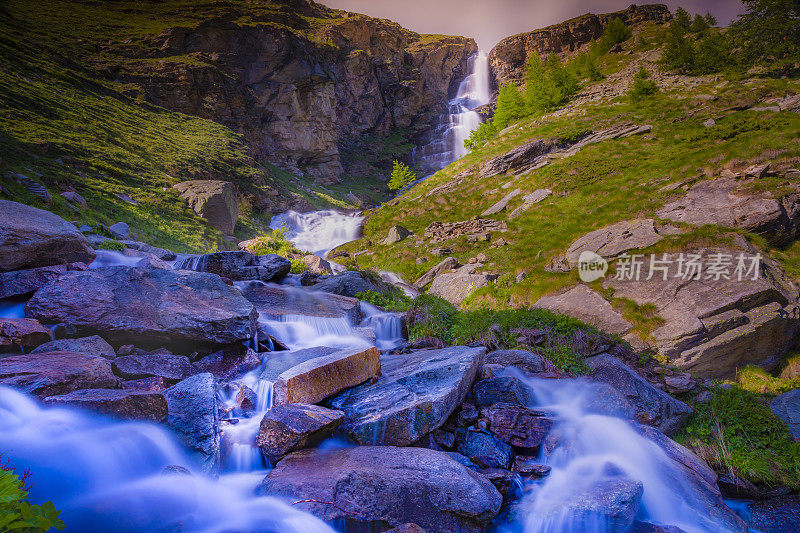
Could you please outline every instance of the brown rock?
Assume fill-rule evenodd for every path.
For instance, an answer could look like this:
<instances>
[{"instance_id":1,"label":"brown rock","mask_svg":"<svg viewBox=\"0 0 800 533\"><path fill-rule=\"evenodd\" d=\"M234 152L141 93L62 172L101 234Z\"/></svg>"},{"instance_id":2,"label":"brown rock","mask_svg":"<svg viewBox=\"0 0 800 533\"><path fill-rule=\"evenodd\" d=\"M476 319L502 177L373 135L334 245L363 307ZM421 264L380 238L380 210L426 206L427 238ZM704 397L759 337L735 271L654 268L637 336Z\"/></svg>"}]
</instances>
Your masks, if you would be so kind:
<instances>
[{"instance_id":1,"label":"brown rock","mask_svg":"<svg viewBox=\"0 0 800 533\"><path fill-rule=\"evenodd\" d=\"M21 319L0 318L0 347L5 346L16 346L28 350L36 347L53 339L53 334L51 330L44 326L34 319L20 318Z\"/></svg>"},{"instance_id":2,"label":"brown rock","mask_svg":"<svg viewBox=\"0 0 800 533\"><path fill-rule=\"evenodd\" d=\"M297 403L286 405L279 405L269 410L262 419L256 441L264 457L273 465L288 453L313 446L330 436L338 427L344 419L344 413L314 405Z\"/></svg>"},{"instance_id":3,"label":"brown rock","mask_svg":"<svg viewBox=\"0 0 800 533\"><path fill-rule=\"evenodd\" d=\"M27 295L33 293L65 272L72 270L85 270L87 267L85 263L71 263L65 264L47 266L29 269L0 273L0 299Z\"/></svg>"},{"instance_id":4,"label":"brown rock","mask_svg":"<svg viewBox=\"0 0 800 533\"><path fill-rule=\"evenodd\" d=\"M232 182L209 180L192 180L178 183L172 187L178 190L182 198L187 201L196 214L208 221L210 225L218 229L226 235L232 235L238 216L238 205L236 187Z\"/></svg>"},{"instance_id":5,"label":"brown rock","mask_svg":"<svg viewBox=\"0 0 800 533\"><path fill-rule=\"evenodd\" d=\"M114 388L119 386L119 379L112 373L110 361L100 356L93 356L80 353L63 351L9 356L0 359L0 384L16 387L28 393L41 397L45 397L64 394L81 389L104 388Z\"/></svg>"},{"instance_id":6,"label":"brown rock","mask_svg":"<svg viewBox=\"0 0 800 533\"><path fill-rule=\"evenodd\" d=\"M547 309L576 318L608 333L622 335L631 330L633 326L619 314L603 296L583 284L578 284L560 294L543 296L532 307Z\"/></svg>"},{"instance_id":7,"label":"brown rock","mask_svg":"<svg viewBox=\"0 0 800 533\"><path fill-rule=\"evenodd\" d=\"M130 389L81 389L63 395L51 396L44 399L45 404L57 406L68 406L79 407L116 418L123 419L149 420L158 423L167 417L167 404L163 394L159 392L134 390Z\"/></svg>"}]
</instances>

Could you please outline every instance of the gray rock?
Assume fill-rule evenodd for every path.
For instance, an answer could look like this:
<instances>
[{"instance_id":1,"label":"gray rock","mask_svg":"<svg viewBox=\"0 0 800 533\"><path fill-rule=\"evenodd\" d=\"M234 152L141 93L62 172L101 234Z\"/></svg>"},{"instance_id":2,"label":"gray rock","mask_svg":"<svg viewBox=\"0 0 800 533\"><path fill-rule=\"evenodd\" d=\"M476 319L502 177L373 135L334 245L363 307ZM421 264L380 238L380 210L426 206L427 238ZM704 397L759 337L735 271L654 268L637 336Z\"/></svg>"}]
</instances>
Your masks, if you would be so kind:
<instances>
[{"instance_id":1,"label":"gray rock","mask_svg":"<svg viewBox=\"0 0 800 533\"><path fill-rule=\"evenodd\" d=\"M508 444L489 434L482 431L478 431L467 428L459 428L456 433L456 442L458 452L467 457L475 463L477 459L485 464L491 461L500 467L506 469L510 468L513 458L513 450Z\"/></svg>"},{"instance_id":2,"label":"gray rock","mask_svg":"<svg viewBox=\"0 0 800 533\"><path fill-rule=\"evenodd\" d=\"M147 420L159 423L167 417L167 404L163 394L156 391L145 391L126 389L81 389L66 394L48 397L43 400L45 404L55 406L68 406L82 408L119 419Z\"/></svg>"},{"instance_id":3,"label":"gray rock","mask_svg":"<svg viewBox=\"0 0 800 533\"><path fill-rule=\"evenodd\" d=\"M272 408L264 415L256 438L256 442L265 458L273 465L284 456L291 452L310 447L315 445L331 435L339 426L344 418L344 413L314 405L296 403L288 405L280 405Z\"/></svg>"},{"instance_id":4,"label":"gray rock","mask_svg":"<svg viewBox=\"0 0 800 533\"><path fill-rule=\"evenodd\" d=\"M300 315L333 318L345 317L352 323L359 323L363 315L360 304L358 299L325 292L311 291L295 287L254 284L249 284L242 288L243 295L252 303L261 315L276 318L287 315Z\"/></svg>"},{"instance_id":5,"label":"gray rock","mask_svg":"<svg viewBox=\"0 0 800 533\"><path fill-rule=\"evenodd\" d=\"M498 367L504 369L510 367L516 368L525 375L532 378L538 374L546 372L547 369L542 358L538 355L529 351L523 350L497 350L487 354L484 363L484 369L488 367ZM488 373L484 370L484 374Z\"/></svg>"},{"instance_id":6,"label":"gray rock","mask_svg":"<svg viewBox=\"0 0 800 533\"><path fill-rule=\"evenodd\" d=\"M173 186L194 211L198 215L207 220L210 225L218 229L225 235L232 235L239 215L236 186L231 182L212 180L191 180L179 183Z\"/></svg>"},{"instance_id":7,"label":"gray rock","mask_svg":"<svg viewBox=\"0 0 800 533\"><path fill-rule=\"evenodd\" d=\"M653 219L635 219L612 224L586 234L574 242L563 256L554 258L547 266L546 270L558 272L566 272L577 267L581 253L588 251L593 252L604 258L614 258L625 252L632 250L645 248L654 244L663 239L656 228Z\"/></svg>"},{"instance_id":8,"label":"gray rock","mask_svg":"<svg viewBox=\"0 0 800 533\"><path fill-rule=\"evenodd\" d=\"M193 375L164 391L168 407L167 425L177 436L179 440L193 455L204 472L215 475L218 471L220 458L220 435L215 380L211 373Z\"/></svg>"},{"instance_id":9,"label":"gray rock","mask_svg":"<svg viewBox=\"0 0 800 533\"><path fill-rule=\"evenodd\" d=\"M31 353L42 353L60 351L76 352L91 356L98 356L113 360L115 356L115 351L112 346L99 336L94 335L88 337L72 339L64 339L51 341L41 345L34 349Z\"/></svg>"},{"instance_id":10,"label":"gray rock","mask_svg":"<svg viewBox=\"0 0 800 533\"><path fill-rule=\"evenodd\" d=\"M554 419L545 413L524 406L502 403L496 403L489 407L481 408L481 416L487 420L490 432L504 442L517 448L536 449L542 444L555 423Z\"/></svg>"},{"instance_id":11,"label":"gray rock","mask_svg":"<svg viewBox=\"0 0 800 533\"><path fill-rule=\"evenodd\" d=\"M176 259L177 255L172 251L161 248L155 247L145 243L126 239L120 240L126 247L152 255L163 261L171 261Z\"/></svg>"},{"instance_id":12,"label":"gray rock","mask_svg":"<svg viewBox=\"0 0 800 533\"><path fill-rule=\"evenodd\" d=\"M380 244L387 245L396 244L394 243L400 242L413 233L407 229L399 225L393 225L389 230L385 239L379 241Z\"/></svg>"},{"instance_id":13,"label":"gray rock","mask_svg":"<svg viewBox=\"0 0 800 533\"><path fill-rule=\"evenodd\" d=\"M457 259L453 257L447 257L429 270L424 274L414 283L414 288L421 289L433 281L436 276L442 273L449 271L458 267L459 263Z\"/></svg>"},{"instance_id":14,"label":"gray rock","mask_svg":"<svg viewBox=\"0 0 800 533\"><path fill-rule=\"evenodd\" d=\"M527 405L533 398L528 389L518 378L511 376L501 376L488 379L484 379L479 381L474 385L472 393L474 404L478 407L484 407L499 403L511 404L521 406Z\"/></svg>"},{"instance_id":15,"label":"gray rock","mask_svg":"<svg viewBox=\"0 0 800 533\"><path fill-rule=\"evenodd\" d=\"M0 352L10 349L15 352L18 347L26 351L53 340L53 332L35 319L25 318L0 318Z\"/></svg>"},{"instance_id":16,"label":"gray rock","mask_svg":"<svg viewBox=\"0 0 800 533\"><path fill-rule=\"evenodd\" d=\"M88 205L85 199L81 195L76 192L72 191L61 192L60 194L65 200L82 211L84 211L87 209Z\"/></svg>"},{"instance_id":17,"label":"gray rock","mask_svg":"<svg viewBox=\"0 0 800 533\"><path fill-rule=\"evenodd\" d=\"M302 508L326 521L345 519L361 522L383 521L391 527L411 522L431 531L480 532L500 510L502 496L484 476L460 464L445 453L423 448L402 448L387 446L361 446L332 450L305 450L291 454L279 462L257 489L257 493L285 498L290 501L313 500L320 502L333 502L333 505L308 503Z\"/></svg>"},{"instance_id":18,"label":"gray rock","mask_svg":"<svg viewBox=\"0 0 800 533\"><path fill-rule=\"evenodd\" d=\"M484 211L481 215L482 217L491 216L496 214L504 210L512 199L521 193L521 189L516 189L508 194L503 198L494 204Z\"/></svg>"},{"instance_id":19,"label":"gray rock","mask_svg":"<svg viewBox=\"0 0 800 533\"><path fill-rule=\"evenodd\" d=\"M137 351L133 354L115 358L112 364L115 373L126 380L132 380L153 377L162 377L165 381L174 383L187 378L194 374L189 358L185 356L173 354L166 350L156 350L152 352Z\"/></svg>"},{"instance_id":20,"label":"gray rock","mask_svg":"<svg viewBox=\"0 0 800 533\"><path fill-rule=\"evenodd\" d=\"M456 306L460 306L463 301L477 290L488 285L496 276L476 273L476 270L483 265L477 263L467 265L460 268L453 272L438 274L434 279L428 292L440 297Z\"/></svg>"},{"instance_id":21,"label":"gray rock","mask_svg":"<svg viewBox=\"0 0 800 533\"><path fill-rule=\"evenodd\" d=\"M511 220L516 218L528 210L534 205L541 202L552 194L552 190L548 189L538 189L532 193L522 196L523 203L515 209L508 215L508 219Z\"/></svg>"},{"instance_id":22,"label":"gray rock","mask_svg":"<svg viewBox=\"0 0 800 533\"><path fill-rule=\"evenodd\" d=\"M237 343L227 346L192 363L192 373L202 373L207 372L213 374L218 382L227 382L239 377L257 368L261 363L261 357L255 351L241 343Z\"/></svg>"},{"instance_id":23,"label":"gray rock","mask_svg":"<svg viewBox=\"0 0 800 533\"><path fill-rule=\"evenodd\" d=\"M769 192L751 192L746 187L747 183L730 178L718 178L700 182L692 187L684 197L665 205L658 213L659 217L696 226L712 224L733 228L740 228L763 236L774 246L785 246L800 237L800 186L795 186L795 191L777 198Z\"/></svg>"},{"instance_id":24,"label":"gray rock","mask_svg":"<svg viewBox=\"0 0 800 533\"><path fill-rule=\"evenodd\" d=\"M121 222L117 222L108 228L111 233L115 238L120 239L125 239L131 236L131 232L130 228L127 223Z\"/></svg>"},{"instance_id":25,"label":"gray rock","mask_svg":"<svg viewBox=\"0 0 800 533\"><path fill-rule=\"evenodd\" d=\"M626 365L611 355L603 354L586 359L586 363L593 371L590 379L608 384L618 390L635 409L638 421L657 428L667 435L674 434L682 427L692 413L692 409L687 405L653 386Z\"/></svg>"},{"instance_id":26,"label":"gray rock","mask_svg":"<svg viewBox=\"0 0 800 533\"><path fill-rule=\"evenodd\" d=\"M236 288L228 286L217 276L212 274L114 266L79 272L68 272L36 292L26 306L26 313L45 322L69 324L80 333L90 334L97 333L112 342L121 344L130 343L145 346L158 346L198 349L252 338L256 328L257 312Z\"/></svg>"},{"instance_id":27,"label":"gray rock","mask_svg":"<svg viewBox=\"0 0 800 533\"><path fill-rule=\"evenodd\" d=\"M787 426L796 441L800 441L800 389L796 389L780 395L773 399L770 404L771 409Z\"/></svg>"},{"instance_id":28,"label":"gray rock","mask_svg":"<svg viewBox=\"0 0 800 533\"><path fill-rule=\"evenodd\" d=\"M514 171L519 172L523 172L535 165L538 158L544 155L552 152L558 150L558 144L556 140L545 140L535 139L527 143L518 146L504 154L488 160L484 164L479 173L479 178L487 178L508 173Z\"/></svg>"},{"instance_id":29,"label":"gray rock","mask_svg":"<svg viewBox=\"0 0 800 533\"><path fill-rule=\"evenodd\" d=\"M307 267L308 272L315 275L331 275L334 273L330 262L318 256L311 254L302 257Z\"/></svg>"},{"instance_id":30,"label":"gray rock","mask_svg":"<svg viewBox=\"0 0 800 533\"><path fill-rule=\"evenodd\" d=\"M0 200L0 272L4 272L80 262L88 264L94 260L96 254L83 234L78 231L73 225L51 212L31 207L12 201Z\"/></svg>"},{"instance_id":31,"label":"gray rock","mask_svg":"<svg viewBox=\"0 0 800 533\"><path fill-rule=\"evenodd\" d=\"M274 254L269 254L262 256L254 256L248 251L224 251L204 255L189 257L175 263L175 268L180 269L213 273L237 281L253 280L268 281L278 281L286 276L290 272L291 264L289 260Z\"/></svg>"},{"instance_id":32,"label":"gray rock","mask_svg":"<svg viewBox=\"0 0 800 533\"><path fill-rule=\"evenodd\" d=\"M367 291L384 292L388 289L388 285L379 279L368 278L360 272L356 271L346 271L330 277L315 285L314 289L320 291L351 297L355 297L358 293Z\"/></svg>"},{"instance_id":33,"label":"gray rock","mask_svg":"<svg viewBox=\"0 0 800 533\"><path fill-rule=\"evenodd\" d=\"M107 388L115 388L119 386L119 380L112 372L110 361L102 357L75 352L55 351L6 356L0 359L0 385L15 387L28 393L40 397L45 397L64 394L80 389Z\"/></svg>"},{"instance_id":34,"label":"gray rock","mask_svg":"<svg viewBox=\"0 0 800 533\"><path fill-rule=\"evenodd\" d=\"M378 376L381 372L381 359L375 346L367 348L356 348L339 350L330 354L307 360L282 372L273 383L273 405L279 405L294 403L304 403L315 404L346 389L361 384Z\"/></svg>"},{"instance_id":35,"label":"gray rock","mask_svg":"<svg viewBox=\"0 0 800 533\"><path fill-rule=\"evenodd\" d=\"M482 364L485 352L483 348L453 347L439 350L423 350L408 354L386 355L382 357L382 374L374 385L363 385L344 392L329 401L329 406L345 412L345 421L342 426L343 431L351 441L364 444L409 445L442 425L448 417L464 400Z\"/></svg>"},{"instance_id":36,"label":"gray rock","mask_svg":"<svg viewBox=\"0 0 800 533\"><path fill-rule=\"evenodd\" d=\"M559 294L543 296L532 307L548 309L557 313L571 316L608 333L622 335L631 330L633 326L619 314L605 298L595 291L582 284L578 284Z\"/></svg>"},{"instance_id":37,"label":"gray rock","mask_svg":"<svg viewBox=\"0 0 800 533\"><path fill-rule=\"evenodd\" d=\"M260 376L261 380L269 381L274 383L282 373L300 364L310 360L328 355L337 352L337 348L323 347L315 347L300 350L285 352L277 352L265 359Z\"/></svg>"}]
</instances>

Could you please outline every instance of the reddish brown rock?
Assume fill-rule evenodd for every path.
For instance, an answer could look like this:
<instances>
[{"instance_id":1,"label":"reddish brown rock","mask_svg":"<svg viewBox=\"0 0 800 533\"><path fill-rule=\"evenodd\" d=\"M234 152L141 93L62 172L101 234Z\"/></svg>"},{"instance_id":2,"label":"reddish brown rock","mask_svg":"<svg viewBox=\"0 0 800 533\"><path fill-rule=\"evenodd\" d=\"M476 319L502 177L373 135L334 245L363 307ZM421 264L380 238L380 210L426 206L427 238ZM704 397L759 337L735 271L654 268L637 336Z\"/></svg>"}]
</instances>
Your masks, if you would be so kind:
<instances>
[{"instance_id":1,"label":"reddish brown rock","mask_svg":"<svg viewBox=\"0 0 800 533\"><path fill-rule=\"evenodd\" d=\"M119 386L119 379L112 373L110 361L102 357L72 352L59 351L53 352L17 355L0 358L0 384L16 387L28 393L41 397L45 397L64 394L80 389L103 388L114 388Z\"/></svg>"},{"instance_id":2,"label":"reddish brown rock","mask_svg":"<svg viewBox=\"0 0 800 533\"><path fill-rule=\"evenodd\" d=\"M19 318L21 319L0 319L0 351L2 351L2 347L18 347L28 350L53 340L53 335L52 331L34 319Z\"/></svg>"}]
</instances>

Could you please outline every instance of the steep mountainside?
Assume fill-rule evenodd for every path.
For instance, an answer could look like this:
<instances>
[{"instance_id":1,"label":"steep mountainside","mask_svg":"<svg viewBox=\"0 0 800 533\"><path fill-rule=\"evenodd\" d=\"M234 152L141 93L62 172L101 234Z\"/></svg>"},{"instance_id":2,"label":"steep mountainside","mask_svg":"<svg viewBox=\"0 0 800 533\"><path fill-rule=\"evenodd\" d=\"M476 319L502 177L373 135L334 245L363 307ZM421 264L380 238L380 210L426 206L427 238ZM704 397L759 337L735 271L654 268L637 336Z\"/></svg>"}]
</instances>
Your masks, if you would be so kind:
<instances>
[{"instance_id":1,"label":"steep mountainside","mask_svg":"<svg viewBox=\"0 0 800 533\"><path fill-rule=\"evenodd\" d=\"M600 37L607 26L615 18L619 18L630 27L636 27L648 22L662 23L670 20L672 16L667 6L662 4L651 4L642 6L632 5L624 10L600 15L586 14L555 25L505 38L496 45L489 54L490 67L497 87L508 81L521 82L524 77L525 67L530 56L534 52L544 56L553 52L562 56L575 52L581 47Z\"/></svg>"}]
</instances>

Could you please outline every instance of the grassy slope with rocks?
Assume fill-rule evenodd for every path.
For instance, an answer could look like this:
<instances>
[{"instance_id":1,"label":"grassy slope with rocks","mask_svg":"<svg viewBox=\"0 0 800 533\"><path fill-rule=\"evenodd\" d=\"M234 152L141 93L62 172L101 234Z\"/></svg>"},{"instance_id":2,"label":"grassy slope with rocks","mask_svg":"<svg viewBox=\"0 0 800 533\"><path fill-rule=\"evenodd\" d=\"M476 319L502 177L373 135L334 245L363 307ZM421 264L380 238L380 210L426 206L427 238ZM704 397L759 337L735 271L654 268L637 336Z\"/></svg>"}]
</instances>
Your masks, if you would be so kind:
<instances>
[{"instance_id":1,"label":"grassy slope with rocks","mask_svg":"<svg viewBox=\"0 0 800 533\"><path fill-rule=\"evenodd\" d=\"M144 10L140 2L126 1L109 4L69 1L33 3L11 0L0 5L0 177L10 172L23 174L45 186L54 198L53 206L44 203L12 179L2 177L3 197L54 211L65 218L91 225L124 221L131 226L135 238L180 252L208 252L232 247L222 234L194 214L170 186L185 179L222 179L235 182L240 192L240 216L234 235L243 240L266 230L271 213L260 213L252 206L252 198L275 195L316 208L355 209L359 204L353 194L377 203L389 194L385 184L355 178L327 188L268 164L259 164L250 157L240 134L212 121L169 111L146 103L138 87L122 84L100 73L112 67L137 71L137 63L150 61L193 62L209 61L201 54L155 59L125 59L125 47L139 47L166 28L178 26L191 27L220 13L219 2L196 0L189 2L150 2ZM370 161L398 157L410 148L395 135L370 141L369 149L352 156ZM279 12L273 3L227 2L229 8L239 12L238 24L261 23ZM325 31L338 21L335 10L328 19L302 17L301 36L313 40L323 39ZM57 193L73 189L86 199L90 208L85 212L72 211ZM134 198L140 205L127 204L116 197L117 192ZM445 37L427 36L421 46Z\"/></svg>"},{"instance_id":2,"label":"grassy slope with rocks","mask_svg":"<svg viewBox=\"0 0 800 533\"><path fill-rule=\"evenodd\" d=\"M412 282L441 259L432 253L435 248L449 247L462 264L482 252L488 256L487 270L499 274L498 280L469 297L454 318L486 331L504 318L521 313L543 295L578 282L577 273L552 273L543 270L550 258L561 253L580 236L611 223L638 217L654 217L658 207L683 194L687 186L718 175L724 167L740 170L751 163L770 161L775 165L800 166L800 113L748 109L770 99L800 92L800 80L723 74L701 77L676 75L661 71L658 59L667 28L651 24L637 30L634 37L623 44L624 53L608 54L596 59L605 80L585 83L573 102L554 111L525 118L455 163L376 210L369 212L362 239L343 246L351 266L395 271ZM679 439L700 454L720 473L731 472L762 486L800 486L800 447L766 405L777 393L798 387L798 380L773 377L749 367L733 382L714 390L711 402L695 405L696 413ZM626 123L654 126L649 134L601 142L521 176L499 176L481 180L476 174L482 163L534 138L568 138L588 130L596 131ZM508 232L494 235L509 242L508 246L492 247L490 242L468 242L465 237L433 244L423 239L425 228L434 221L451 222L473 218L516 188L529 192L545 187L553 190L552 196L508 223ZM681 225L685 233L667 238L644 253L675 250L690 243L709 244L725 239L732 231L714 226L696 228ZM653 310L604 293L643 337L663 323ZM783 249L770 248L759 236L744 235L783 265L792 279L800 279L800 242ZM651 72L660 90L635 100L627 94L641 65ZM414 231L414 235L391 246L379 243L395 223ZM779 193L788 184L783 178L767 177L759 182L758 189ZM440 195L430 191L465 173L468 177L458 186ZM473 315L479 309L496 308L489 324L474 320ZM712 117L717 125L708 128L702 124ZM518 196L509 206L509 212L521 202ZM508 210L492 217L505 221ZM516 277L523 272L527 275L521 282ZM598 282L592 287L603 292ZM428 260L419 265L419 256Z\"/></svg>"}]
</instances>

